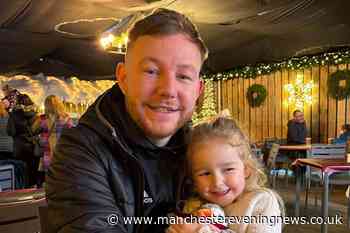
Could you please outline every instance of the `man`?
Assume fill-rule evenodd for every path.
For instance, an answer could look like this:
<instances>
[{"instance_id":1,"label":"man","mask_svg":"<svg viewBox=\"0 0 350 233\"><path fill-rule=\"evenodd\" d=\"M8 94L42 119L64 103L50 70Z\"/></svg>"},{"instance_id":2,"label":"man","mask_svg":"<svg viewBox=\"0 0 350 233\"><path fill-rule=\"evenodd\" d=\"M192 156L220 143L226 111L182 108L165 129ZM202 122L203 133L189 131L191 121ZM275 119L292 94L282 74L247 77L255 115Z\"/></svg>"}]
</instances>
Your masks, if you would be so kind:
<instances>
[{"instance_id":1,"label":"man","mask_svg":"<svg viewBox=\"0 0 350 233\"><path fill-rule=\"evenodd\" d=\"M287 143L290 144L305 144L305 140L307 135L307 131L303 112L302 112L299 110L295 110L293 113L293 119L289 120L288 124L287 139Z\"/></svg>"},{"instance_id":2,"label":"man","mask_svg":"<svg viewBox=\"0 0 350 233\"><path fill-rule=\"evenodd\" d=\"M56 232L164 232L164 226L148 224L125 224L122 217L131 216L149 216L153 217L164 216L175 206L177 188L181 171L181 164L185 151L184 139L187 123L191 118L197 100L203 89L203 84L199 78L200 69L207 56L207 50L196 29L186 17L174 11L161 9L135 24L130 32L125 64L118 64L116 71L118 83L97 99L80 120L78 126L63 133L57 145L52 163L47 176L47 194L49 227Z\"/></svg>"}]
</instances>

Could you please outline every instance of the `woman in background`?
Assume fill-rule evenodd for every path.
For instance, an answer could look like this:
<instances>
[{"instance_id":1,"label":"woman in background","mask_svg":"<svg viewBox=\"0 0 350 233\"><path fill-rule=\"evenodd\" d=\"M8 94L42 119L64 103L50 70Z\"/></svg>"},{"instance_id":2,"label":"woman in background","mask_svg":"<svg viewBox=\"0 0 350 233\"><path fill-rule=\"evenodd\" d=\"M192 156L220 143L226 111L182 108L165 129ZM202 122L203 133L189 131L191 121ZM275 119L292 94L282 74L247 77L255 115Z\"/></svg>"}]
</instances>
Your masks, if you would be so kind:
<instances>
[{"instance_id":1,"label":"woman in background","mask_svg":"<svg viewBox=\"0 0 350 233\"><path fill-rule=\"evenodd\" d=\"M7 136L6 128L7 126L8 119L8 115L5 105L1 100L0 103L0 136Z\"/></svg>"},{"instance_id":2,"label":"woman in background","mask_svg":"<svg viewBox=\"0 0 350 233\"><path fill-rule=\"evenodd\" d=\"M341 133L338 138L334 139L333 142L335 144L346 144L348 138L349 140L350 138L350 124L344 124L341 129Z\"/></svg>"},{"instance_id":3,"label":"woman in background","mask_svg":"<svg viewBox=\"0 0 350 233\"><path fill-rule=\"evenodd\" d=\"M39 116L35 121L32 128L35 133L40 135L40 144L43 150L43 155L40 160L39 169L39 177L38 186L41 187L44 181L45 173L47 171L52 159L54 149L63 129L66 128L70 128L73 126L73 122L69 115L65 111L64 105L58 96L52 95L46 97L44 104L45 110L45 114Z\"/></svg>"}]
</instances>

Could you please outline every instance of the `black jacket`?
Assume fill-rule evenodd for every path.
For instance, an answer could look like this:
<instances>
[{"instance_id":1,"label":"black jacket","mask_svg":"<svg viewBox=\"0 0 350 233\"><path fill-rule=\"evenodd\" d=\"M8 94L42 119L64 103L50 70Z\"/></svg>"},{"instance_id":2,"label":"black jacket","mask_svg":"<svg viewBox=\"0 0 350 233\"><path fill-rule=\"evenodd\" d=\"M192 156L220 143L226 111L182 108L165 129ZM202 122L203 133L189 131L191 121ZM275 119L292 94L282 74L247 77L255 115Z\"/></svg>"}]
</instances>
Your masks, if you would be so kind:
<instances>
[{"instance_id":1,"label":"black jacket","mask_svg":"<svg viewBox=\"0 0 350 233\"><path fill-rule=\"evenodd\" d=\"M27 106L19 105L13 108L12 112L9 113L9 118L7 124L7 131L8 135L13 137L13 152L15 159L27 160L33 157L33 150L34 146L33 144L31 135L29 131L36 113L33 105Z\"/></svg>"},{"instance_id":2,"label":"black jacket","mask_svg":"<svg viewBox=\"0 0 350 233\"><path fill-rule=\"evenodd\" d=\"M288 144L305 144L305 140L307 136L307 131L305 122L303 123L298 123L293 120L289 120L288 122L287 141Z\"/></svg>"},{"instance_id":3,"label":"black jacket","mask_svg":"<svg viewBox=\"0 0 350 233\"><path fill-rule=\"evenodd\" d=\"M164 232L163 227L158 225L126 224L121 223L114 225L109 225L107 219L109 215L114 214L120 218L127 216L164 216L174 208L176 199L176 190L179 182L185 149L184 139L185 130L181 129L172 137L167 146L160 148L151 143L144 135L142 131L133 121L125 110L124 97L117 84L98 98L82 117L77 127L64 130L54 152L54 157L47 176L47 186L46 190L48 203L50 228L55 232L105 232Z\"/></svg>"}]
</instances>

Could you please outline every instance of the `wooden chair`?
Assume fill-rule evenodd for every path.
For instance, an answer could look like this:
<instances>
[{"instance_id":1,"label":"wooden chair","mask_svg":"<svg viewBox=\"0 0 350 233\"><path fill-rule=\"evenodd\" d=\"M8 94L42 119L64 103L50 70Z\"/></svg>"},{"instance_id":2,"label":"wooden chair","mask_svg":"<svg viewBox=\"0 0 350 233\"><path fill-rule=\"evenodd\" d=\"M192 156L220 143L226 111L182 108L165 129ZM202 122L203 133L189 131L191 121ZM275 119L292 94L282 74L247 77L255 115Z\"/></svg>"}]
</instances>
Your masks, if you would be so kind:
<instances>
[{"instance_id":1,"label":"wooden chair","mask_svg":"<svg viewBox=\"0 0 350 233\"><path fill-rule=\"evenodd\" d=\"M269 182L272 187L272 188L276 188L276 179L278 176L280 171L283 170L285 178L286 186L288 186L288 163L285 162L287 161L278 161L277 156L278 158L279 147L280 145L276 143L273 143L270 150L267 161L267 166L268 172Z\"/></svg>"}]
</instances>

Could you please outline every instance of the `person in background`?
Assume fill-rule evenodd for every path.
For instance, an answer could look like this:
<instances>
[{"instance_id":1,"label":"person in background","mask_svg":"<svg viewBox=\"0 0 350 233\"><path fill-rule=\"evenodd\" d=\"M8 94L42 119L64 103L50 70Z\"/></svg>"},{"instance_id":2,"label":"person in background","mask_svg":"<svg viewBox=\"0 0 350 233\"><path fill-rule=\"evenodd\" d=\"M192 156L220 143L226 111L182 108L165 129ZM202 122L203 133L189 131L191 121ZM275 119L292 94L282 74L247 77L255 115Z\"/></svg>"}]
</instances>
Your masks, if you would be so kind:
<instances>
[{"instance_id":1,"label":"person in background","mask_svg":"<svg viewBox=\"0 0 350 233\"><path fill-rule=\"evenodd\" d=\"M2 90L4 94L4 98L2 100L3 104L4 102L5 107L8 112L11 112L14 107L16 106L18 97L18 96L22 94L17 90L12 88L7 84L6 84L2 86Z\"/></svg>"},{"instance_id":2,"label":"person in background","mask_svg":"<svg viewBox=\"0 0 350 233\"><path fill-rule=\"evenodd\" d=\"M14 158L21 160L26 163L27 170L27 174L28 180L27 187L31 187L36 184L37 170L39 159L33 155L34 146L31 132L29 131L37 113L36 111L36 107L33 102L28 95L24 94L20 94L17 98L17 103L9 113L9 117L7 127L7 134L13 137L13 150Z\"/></svg>"},{"instance_id":3,"label":"person in background","mask_svg":"<svg viewBox=\"0 0 350 233\"><path fill-rule=\"evenodd\" d=\"M256 158L251 151L249 141L238 126L232 119L225 117L217 117L219 118L195 126L192 133L187 153L188 175L193 184L193 195L185 203L184 209L190 213L199 210L203 204L210 203L218 205L224 209L225 215L230 216L238 216L255 217L262 216L276 219L276 216L284 217L284 205L280 196L275 192L265 187L266 176L262 168ZM228 228L235 233L278 233L282 232L282 221L277 222L255 223L246 224L244 223L228 224ZM192 224L174 224L168 228L167 233L223 232L210 225Z\"/></svg>"},{"instance_id":4,"label":"person in background","mask_svg":"<svg viewBox=\"0 0 350 233\"><path fill-rule=\"evenodd\" d=\"M4 103L2 102L0 102L0 136L7 136L7 132L6 131L8 119L9 116Z\"/></svg>"},{"instance_id":5,"label":"person in background","mask_svg":"<svg viewBox=\"0 0 350 233\"><path fill-rule=\"evenodd\" d=\"M46 97L44 104L45 109L45 113L37 117L34 122L32 126L32 130L35 134L39 134L40 141L40 145L42 148L43 155L40 159L38 171L38 181L37 183L38 187L42 187L42 185L45 180L45 174L48 169L52 159L54 150L58 140L64 128L69 128L73 127L73 122L69 115L65 112L65 108L63 103L58 96L52 95Z\"/></svg>"},{"instance_id":6,"label":"person in background","mask_svg":"<svg viewBox=\"0 0 350 233\"><path fill-rule=\"evenodd\" d=\"M164 233L165 224L125 224L121 221L115 222L117 218L121 219L128 216L143 217L165 217L175 208L177 188L181 180L182 165L185 157L187 125L191 118L198 98L203 90L203 82L200 78L200 70L207 56L207 50L196 28L186 16L168 9L158 9L150 15L137 22L129 33L129 39L124 63L119 63L116 70L117 84L100 96L83 115L76 127L64 131L57 145L52 162L46 177L46 192L48 203L48 215L49 227L52 232L66 233L70 232L139 233Z\"/></svg>"},{"instance_id":7,"label":"person in background","mask_svg":"<svg viewBox=\"0 0 350 233\"><path fill-rule=\"evenodd\" d=\"M306 142L307 130L303 112L299 110L295 110L293 113L293 119L292 119L288 121L287 142L289 144L305 144Z\"/></svg>"},{"instance_id":8,"label":"person in background","mask_svg":"<svg viewBox=\"0 0 350 233\"><path fill-rule=\"evenodd\" d=\"M13 153L13 142L12 137L7 134L7 125L9 116L5 106L3 102L1 100L0 103L0 135L1 141L0 150L1 152L0 159L7 159L12 157L13 156L12 151Z\"/></svg>"},{"instance_id":9,"label":"person in background","mask_svg":"<svg viewBox=\"0 0 350 233\"><path fill-rule=\"evenodd\" d=\"M341 133L338 138L333 139L332 143L337 144L346 144L348 139L350 139L350 124L346 124L342 125L341 129Z\"/></svg>"}]
</instances>

